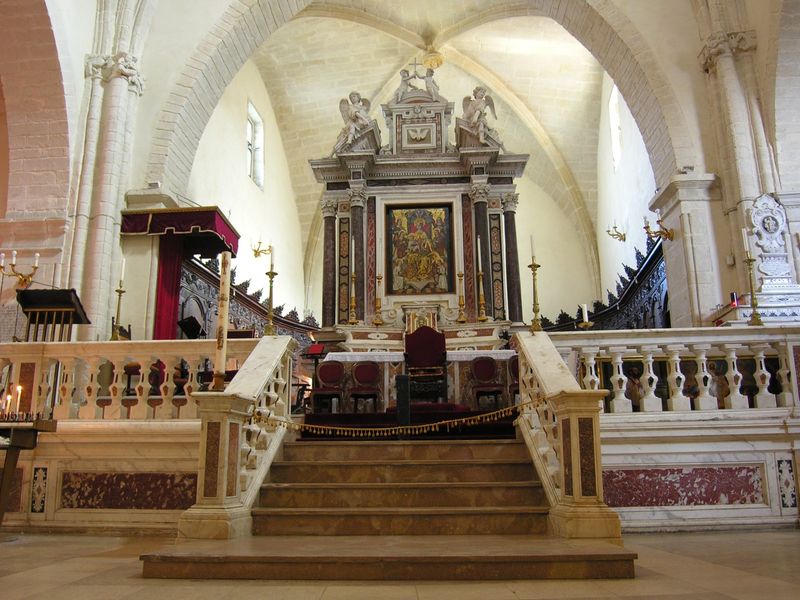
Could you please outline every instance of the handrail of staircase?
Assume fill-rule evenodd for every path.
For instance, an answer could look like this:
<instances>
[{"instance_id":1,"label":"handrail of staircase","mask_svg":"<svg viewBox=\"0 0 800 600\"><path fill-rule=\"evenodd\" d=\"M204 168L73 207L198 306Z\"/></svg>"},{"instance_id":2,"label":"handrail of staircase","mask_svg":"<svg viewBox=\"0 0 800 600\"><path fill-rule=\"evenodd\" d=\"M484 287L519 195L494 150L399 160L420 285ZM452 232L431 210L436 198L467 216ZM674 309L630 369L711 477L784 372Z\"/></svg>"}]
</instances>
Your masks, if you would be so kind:
<instances>
[{"instance_id":1,"label":"handrail of staircase","mask_svg":"<svg viewBox=\"0 0 800 600\"><path fill-rule=\"evenodd\" d=\"M564 498L564 460L562 442L564 434L560 430L558 414L570 400L580 398L587 395L596 396L598 392L582 390L578 382L570 371L547 334L543 332L523 332L515 334L519 360L520 403L529 402L522 410L517 422L537 470L543 477L542 485L552 507Z\"/></svg>"},{"instance_id":2,"label":"handrail of staircase","mask_svg":"<svg viewBox=\"0 0 800 600\"><path fill-rule=\"evenodd\" d=\"M265 421L268 416L289 420L293 353L299 345L289 336L264 336L258 343L225 390L195 393L201 419L200 462L198 472L197 503L182 514L179 524L179 536L198 538L226 538L249 535L251 522L250 511L258 496L261 484L280 448L286 432L285 428L270 426Z\"/></svg>"}]
</instances>

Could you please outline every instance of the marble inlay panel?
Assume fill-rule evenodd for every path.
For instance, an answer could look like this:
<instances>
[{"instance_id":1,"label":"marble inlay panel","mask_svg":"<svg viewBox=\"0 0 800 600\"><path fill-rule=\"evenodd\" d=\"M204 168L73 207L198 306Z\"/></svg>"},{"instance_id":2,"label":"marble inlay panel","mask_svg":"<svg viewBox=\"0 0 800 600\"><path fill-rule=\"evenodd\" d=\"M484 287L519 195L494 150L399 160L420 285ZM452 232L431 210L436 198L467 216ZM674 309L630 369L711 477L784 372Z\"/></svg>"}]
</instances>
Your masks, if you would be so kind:
<instances>
[{"instance_id":1,"label":"marble inlay panel","mask_svg":"<svg viewBox=\"0 0 800 600\"><path fill-rule=\"evenodd\" d=\"M22 468L17 468L12 479L12 484L8 502L6 508L6 512L22 512L22 501L21 496L23 472ZM0 480L2 480L3 473L3 469L0 467Z\"/></svg>"},{"instance_id":2,"label":"marble inlay panel","mask_svg":"<svg viewBox=\"0 0 800 600\"><path fill-rule=\"evenodd\" d=\"M491 282L491 292L487 294L487 303L491 299L493 311L495 318L505 318L503 267L501 221L501 215L492 213L489 217L490 229L490 242Z\"/></svg>"},{"instance_id":3,"label":"marble inlay panel","mask_svg":"<svg viewBox=\"0 0 800 600\"><path fill-rule=\"evenodd\" d=\"M789 459L777 459L777 467L780 493L781 495L781 504L783 508L797 508L797 498L796 485L793 465L793 461Z\"/></svg>"},{"instance_id":4,"label":"marble inlay panel","mask_svg":"<svg viewBox=\"0 0 800 600\"><path fill-rule=\"evenodd\" d=\"M765 500L763 492L763 473L759 465L738 465L734 466L712 466L616 469L604 469L603 474L604 498L606 503L612 507L655 506L687 506L753 504L763 504Z\"/></svg>"},{"instance_id":5,"label":"marble inlay panel","mask_svg":"<svg viewBox=\"0 0 800 600\"><path fill-rule=\"evenodd\" d=\"M205 497L212 497L216 496L218 476L221 426L221 422L211 422L207 423L206 442L205 466L204 477L204 484L203 493Z\"/></svg>"},{"instance_id":6,"label":"marble inlay panel","mask_svg":"<svg viewBox=\"0 0 800 600\"><path fill-rule=\"evenodd\" d=\"M469 322L475 322L477 314L476 307L477 303L476 294L476 288L474 264L473 221L473 207L471 198L465 193L462 197L462 214L463 236L462 244L464 253L464 271L465 275L464 280L465 312Z\"/></svg>"},{"instance_id":7,"label":"marble inlay panel","mask_svg":"<svg viewBox=\"0 0 800 600\"><path fill-rule=\"evenodd\" d=\"M238 476L238 461L240 429L239 424L234 422L229 422L229 435L227 457L226 496L234 496L236 493L236 479Z\"/></svg>"},{"instance_id":8,"label":"marble inlay panel","mask_svg":"<svg viewBox=\"0 0 800 600\"><path fill-rule=\"evenodd\" d=\"M31 504L30 509L31 513L44 513L46 505L47 474L49 470L45 467L34 467L31 490Z\"/></svg>"},{"instance_id":9,"label":"marble inlay panel","mask_svg":"<svg viewBox=\"0 0 800 600\"><path fill-rule=\"evenodd\" d=\"M196 495L197 477L195 473L149 473L143 472L127 473L69 472L63 472L62 480L60 507L68 509L185 510L194 504Z\"/></svg>"},{"instance_id":10,"label":"marble inlay panel","mask_svg":"<svg viewBox=\"0 0 800 600\"><path fill-rule=\"evenodd\" d=\"M581 491L583 496L597 496L595 461L595 450L593 425L593 421L591 417L582 417L578 419L578 432L579 438Z\"/></svg>"},{"instance_id":11,"label":"marble inlay panel","mask_svg":"<svg viewBox=\"0 0 800 600\"><path fill-rule=\"evenodd\" d=\"M569 496L573 496L572 467L571 444L571 420L565 417L561 422L561 428L563 433L562 442L562 451L564 470L564 493Z\"/></svg>"},{"instance_id":12,"label":"marble inlay panel","mask_svg":"<svg viewBox=\"0 0 800 600\"><path fill-rule=\"evenodd\" d=\"M351 259L350 254L350 219L341 217L337 220L339 229L338 234L339 244L338 255L339 259L338 276L338 322L343 323L347 323L349 316L350 286Z\"/></svg>"},{"instance_id":13,"label":"marble inlay panel","mask_svg":"<svg viewBox=\"0 0 800 600\"><path fill-rule=\"evenodd\" d=\"M383 297L383 289L377 289L376 275L381 273L385 278L385 273L382 272L378 273L376 263L376 200L374 196L367 197L367 230L366 234L367 240L366 247L367 291L366 295L368 303L366 314L374 314L375 301L376 296Z\"/></svg>"}]
</instances>

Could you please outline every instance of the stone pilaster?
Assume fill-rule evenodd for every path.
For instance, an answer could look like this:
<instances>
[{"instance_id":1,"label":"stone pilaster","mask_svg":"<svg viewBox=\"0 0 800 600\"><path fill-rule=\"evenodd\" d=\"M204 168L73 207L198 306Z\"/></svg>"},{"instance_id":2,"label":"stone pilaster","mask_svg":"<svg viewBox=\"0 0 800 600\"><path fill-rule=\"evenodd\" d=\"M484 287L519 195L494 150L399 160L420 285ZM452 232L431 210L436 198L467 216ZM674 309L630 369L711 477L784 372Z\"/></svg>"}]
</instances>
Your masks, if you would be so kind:
<instances>
[{"instance_id":1,"label":"stone pilaster","mask_svg":"<svg viewBox=\"0 0 800 600\"><path fill-rule=\"evenodd\" d=\"M360 321L364 321L365 309L365 283L364 222L364 210L367 198L365 188L361 185L351 187L348 191L348 195L350 203L351 231L351 236L355 243L355 254L352 258L351 268L356 277L355 287L356 305L356 318Z\"/></svg>"},{"instance_id":2,"label":"stone pilaster","mask_svg":"<svg viewBox=\"0 0 800 600\"><path fill-rule=\"evenodd\" d=\"M336 216L338 201L334 198L327 195L322 198L321 207L323 218L323 286L322 309L322 327L334 327L336 320L336 273L337 269L336 252Z\"/></svg>"},{"instance_id":3,"label":"stone pilaster","mask_svg":"<svg viewBox=\"0 0 800 600\"><path fill-rule=\"evenodd\" d=\"M491 296L491 270L488 210L488 204L491 187L487 182L487 178L473 176L469 195L472 202L475 216L476 254L475 264L476 274L478 270L477 252L480 252L480 261L483 272L483 286L484 294L487 299L486 304L486 316L492 316L492 303L488 300ZM480 246L478 246L478 238L480 238Z\"/></svg>"},{"instance_id":4,"label":"stone pilaster","mask_svg":"<svg viewBox=\"0 0 800 600\"><path fill-rule=\"evenodd\" d=\"M651 210L660 210L664 227L673 230L675 239L662 241L669 293L671 325L675 327L686 327L707 325L712 313L723 300L721 290L723 286L718 250L715 244L714 220L721 218L720 196L717 177L712 174L675 175L671 182L651 203Z\"/></svg>"},{"instance_id":5,"label":"stone pilaster","mask_svg":"<svg viewBox=\"0 0 800 600\"><path fill-rule=\"evenodd\" d=\"M505 248L506 276L508 301L508 319L515 323L523 322L521 296L521 278L519 266L518 248L515 217L520 195L516 193L508 193L503 196Z\"/></svg>"}]
</instances>

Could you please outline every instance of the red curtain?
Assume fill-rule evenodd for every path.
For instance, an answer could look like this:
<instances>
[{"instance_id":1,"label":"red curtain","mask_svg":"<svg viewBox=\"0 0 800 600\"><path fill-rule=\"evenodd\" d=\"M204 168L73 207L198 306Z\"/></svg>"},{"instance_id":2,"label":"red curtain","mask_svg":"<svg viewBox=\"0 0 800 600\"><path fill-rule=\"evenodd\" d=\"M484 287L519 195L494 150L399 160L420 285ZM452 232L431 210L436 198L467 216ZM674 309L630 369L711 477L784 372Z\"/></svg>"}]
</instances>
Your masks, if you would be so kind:
<instances>
[{"instance_id":1,"label":"red curtain","mask_svg":"<svg viewBox=\"0 0 800 600\"><path fill-rule=\"evenodd\" d=\"M184 250L184 236L166 234L160 236L158 278L157 284L153 340L175 339L177 335L180 301L179 303L180 280Z\"/></svg>"}]
</instances>

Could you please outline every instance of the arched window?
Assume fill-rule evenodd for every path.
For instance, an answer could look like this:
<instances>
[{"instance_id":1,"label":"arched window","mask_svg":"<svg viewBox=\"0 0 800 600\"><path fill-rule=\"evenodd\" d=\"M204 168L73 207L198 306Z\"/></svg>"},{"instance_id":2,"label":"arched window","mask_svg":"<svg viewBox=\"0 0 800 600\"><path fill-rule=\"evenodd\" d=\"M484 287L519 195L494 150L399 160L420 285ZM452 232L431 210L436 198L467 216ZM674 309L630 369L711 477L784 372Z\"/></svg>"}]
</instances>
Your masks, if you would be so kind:
<instances>
[{"instance_id":1,"label":"arched window","mask_svg":"<svg viewBox=\"0 0 800 600\"><path fill-rule=\"evenodd\" d=\"M247 145L246 160L246 166L248 175L259 187L263 187L264 181L264 132L263 121L252 103L248 102L248 110L246 128L246 141Z\"/></svg>"}]
</instances>

